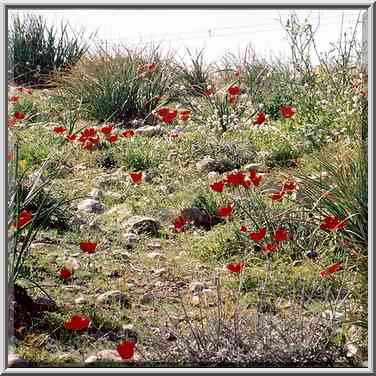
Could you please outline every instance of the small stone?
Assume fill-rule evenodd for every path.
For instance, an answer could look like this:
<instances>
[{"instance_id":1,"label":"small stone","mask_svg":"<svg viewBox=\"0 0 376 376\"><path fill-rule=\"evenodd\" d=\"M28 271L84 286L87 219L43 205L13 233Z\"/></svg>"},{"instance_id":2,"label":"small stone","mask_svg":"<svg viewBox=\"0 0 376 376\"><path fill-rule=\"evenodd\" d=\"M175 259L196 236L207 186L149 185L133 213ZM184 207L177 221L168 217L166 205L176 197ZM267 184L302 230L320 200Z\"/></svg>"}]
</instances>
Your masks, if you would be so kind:
<instances>
[{"instance_id":1,"label":"small stone","mask_svg":"<svg viewBox=\"0 0 376 376\"><path fill-rule=\"evenodd\" d=\"M161 136L167 133L168 132L165 127L158 125L154 126L144 126L139 128L135 130L135 132L137 135L141 135L146 137Z\"/></svg>"},{"instance_id":2,"label":"small stone","mask_svg":"<svg viewBox=\"0 0 376 376\"><path fill-rule=\"evenodd\" d=\"M153 260L157 259L161 260L165 260L166 258L167 257L163 254L159 252L155 251L153 252L151 252L147 254L147 257Z\"/></svg>"},{"instance_id":3,"label":"small stone","mask_svg":"<svg viewBox=\"0 0 376 376\"><path fill-rule=\"evenodd\" d=\"M150 169L145 171L144 170L143 176L143 180L146 182L150 182L156 177L159 175L158 171Z\"/></svg>"},{"instance_id":4,"label":"small stone","mask_svg":"<svg viewBox=\"0 0 376 376\"><path fill-rule=\"evenodd\" d=\"M129 230L127 231L133 232L137 234L147 233L155 236L158 235L159 231L160 225L159 221L150 217L138 216L134 216L122 224L123 229L124 228Z\"/></svg>"},{"instance_id":5,"label":"small stone","mask_svg":"<svg viewBox=\"0 0 376 376\"><path fill-rule=\"evenodd\" d=\"M84 363L94 363L98 361L98 357L94 355L93 355L91 356L90 356L86 359L85 359Z\"/></svg>"},{"instance_id":6,"label":"small stone","mask_svg":"<svg viewBox=\"0 0 376 376\"><path fill-rule=\"evenodd\" d=\"M28 362L22 357L19 355L15 353L9 353L8 356L8 366L9 368L16 367L24 367L26 366Z\"/></svg>"},{"instance_id":7,"label":"small stone","mask_svg":"<svg viewBox=\"0 0 376 376\"><path fill-rule=\"evenodd\" d=\"M214 165L215 161L214 159L207 156L201 160L196 163L196 166L197 170L204 172L204 171L209 172L211 172Z\"/></svg>"},{"instance_id":8,"label":"small stone","mask_svg":"<svg viewBox=\"0 0 376 376\"><path fill-rule=\"evenodd\" d=\"M160 249L161 247L161 242L158 240L154 240L150 242L147 245L148 248L153 249Z\"/></svg>"},{"instance_id":9,"label":"small stone","mask_svg":"<svg viewBox=\"0 0 376 376\"><path fill-rule=\"evenodd\" d=\"M113 290L115 291L111 291L103 293L97 296L97 302L100 304L106 304L119 303L124 307L130 307L130 301L128 297L125 294L118 290Z\"/></svg>"},{"instance_id":10,"label":"small stone","mask_svg":"<svg viewBox=\"0 0 376 376\"><path fill-rule=\"evenodd\" d=\"M207 284L202 282L192 282L189 288L192 293L196 294L203 291L206 287L207 289Z\"/></svg>"},{"instance_id":11,"label":"small stone","mask_svg":"<svg viewBox=\"0 0 376 376\"><path fill-rule=\"evenodd\" d=\"M151 293L146 293L142 296L141 303L142 304L148 304L152 303L154 299L154 295Z\"/></svg>"},{"instance_id":12,"label":"small stone","mask_svg":"<svg viewBox=\"0 0 376 376\"><path fill-rule=\"evenodd\" d=\"M102 350L96 354L89 357L85 360L85 363L106 362L110 361L115 362L122 362L122 359L116 350Z\"/></svg>"},{"instance_id":13,"label":"small stone","mask_svg":"<svg viewBox=\"0 0 376 376\"><path fill-rule=\"evenodd\" d=\"M105 193L106 196L114 200L119 200L124 196L120 193L115 192L109 191Z\"/></svg>"},{"instance_id":14,"label":"small stone","mask_svg":"<svg viewBox=\"0 0 376 376\"><path fill-rule=\"evenodd\" d=\"M79 304L78 305L87 303L87 299L84 297L79 297L75 299L75 304Z\"/></svg>"},{"instance_id":15,"label":"small stone","mask_svg":"<svg viewBox=\"0 0 376 376\"><path fill-rule=\"evenodd\" d=\"M104 207L99 201L92 199L86 199L82 201L77 205L77 209L88 213L100 213L104 211Z\"/></svg>"},{"instance_id":16,"label":"small stone","mask_svg":"<svg viewBox=\"0 0 376 376\"><path fill-rule=\"evenodd\" d=\"M168 269L166 268L161 268L157 269L153 269L152 271L156 276L160 276L167 273Z\"/></svg>"},{"instance_id":17,"label":"small stone","mask_svg":"<svg viewBox=\"0 0 376 376\"><path fill-rule=\"evenodd\" d=\"M97 188L94 188L89 194L89 196L93 199L97 200L103 198L103 192Z\"/></svg>"},{"instance_id":18,"label":"small stone","mask_svg":"<svg viewBox=\"0 0 376 376\"><path fill-rule=\"evenodd\" d=\"M136 234L132 233L124 233L126 234L121 234L121 239L123 243L128 249L132 249L136 247L139 242L140 239L139 238Z\"/></svg>"}]
</instances>

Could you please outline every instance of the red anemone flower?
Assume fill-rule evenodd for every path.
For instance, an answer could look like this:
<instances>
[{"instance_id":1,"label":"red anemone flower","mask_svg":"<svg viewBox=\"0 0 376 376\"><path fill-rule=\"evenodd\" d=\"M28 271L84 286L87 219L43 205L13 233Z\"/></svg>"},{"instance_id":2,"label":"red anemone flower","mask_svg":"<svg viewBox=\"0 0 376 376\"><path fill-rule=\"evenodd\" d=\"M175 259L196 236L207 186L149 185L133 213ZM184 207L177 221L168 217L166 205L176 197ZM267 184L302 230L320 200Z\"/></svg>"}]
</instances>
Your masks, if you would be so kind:
<instances>
[{"instance_id":1,"label":"red anemone flower","mask_svg":"<svg viewBox=\"0 0 376 376\"><path fill-rule=\"evenodd\" d=\"M13 116L18 120L22 120L26 117L25 113L21 112L15 112Z\"/></svg>"},{"instance_id":2,"label":"red anemone flower","mask_svg":"<svg viewBox=\"0 0 376 376\"><path fill-rule=\"evenodd\" d=\"M80 242L80 249L85 252L90 254L95 252L97 245L97 243L91 242Z\"/></svg>"},{"instance_id":3,"label":"red anemone flower","mask_svg":"<svg viewBox=\"0 0 376 376\"><path fill-rule=\"evenodd\" d=\"M177 115L177 111L175 110L169 110L168 114L162 117L163 122L167 124L172 124L175 119Z\"/></svg>"},{"instance_id":4,"label":"red anemone flower","mask_svg":"<svg viewBox=\"0 0 376 376\"><path fill-rule=\"evenodd\" d=\"M13 116L12 116L8 118L8 128L12 127L13 126L17 123L17 119Z\"/></svg>"},{"instance_id":5,"label":"red anemone flower","mask_svg":"<svg viewBox=\"0 0 376 376\"><path fill-rule=\"evenodd\" d=\"M64 326L66 329L74 331L81 331L86 330L90 327L91 323L90 319L84 316L77 314L78 315L74 315L67 321L65 321Z\"/></svg>"},{"instance_id":6,"label":"red anemone flower","mask_svg":"<svg viewBox=\"0 0 376 376\"><path fill-rule=\"evenodd\" d=\"M129 173L129 175L131 179L134 184L139 184L141 182L143 175L143 173L141 172L131 172L133 173Z\"/></svg>"},{"instance_id":7,"label":"red anemone flower","mask_svg":"<svg viewBox=\"0 0 376 376\"><path fill-rule=\"evenodd\" d=\"M265 122L266 116L265 112L259 112L253 124L257 125L261 125Z\"/></svg>"},{"instance_id":8,"label":"red anemone flower","mask_svg":"<svg viewBox=\"0 0 376 376\"><path fill-rule=\"evenodd\" d=\"M153 73L156 69L157 65L154 63L149 63L151 64L147 64L147 69L149 73Z\"/></svg>"},{"instance_id":9,"label":"red anemone flower","mask_svg":"<svg viewBox=\"0 0 376 376\"><path fill-rule=\"evenodd\" d=\"M19 217L17 221L16 222L16 228L19 229L23 227L29 223L32 219L33 215L30 211L24 210L22 210L19 215Z\"/></svg>"},{"instance_id":10,"label":"red anemone flower","mask_svg":"<svg viewBox=\"0 0 376 376\"><path fill-rule=\"evenodd\" d=\"M250 172L250 176L251 180L256 187L258 187L260 184L262 179L262 175L257 175L257 171L255 169L251 169Z\"/></svg>"},{"instance_id":11,"label":"red anemone flower","mask_svg":"<svg viewBox=\"0 0 376 376\"><path fill-rule=\"evenodd\" d=\"M242 185L244 182L246 176L244 173L240 172L236 172L227 176L226 181L225 179L226 184L231 185Z\"/></svg>"},{"instance_id":12,"label":"red anemone flower","mask_svg":"<svg viewBox=\"0 0 376 376\"><path fill-rule=\"evenodd\" d=\"M188 110L183 110L185 111L180 111L179 114L179 119L184 122L189 120L190 115L190 111Z\"/></svg>"},{"instance_id":13,"label":"red anemone flower","mask_svg":"<svg viewBox=\"0 0 376 376\"><path fill-rule=\"evenodd\" d=\"M72 276L73 272L73 271L65 267L61 268L63 269L60 269L58 273L61 278L65 280L69 279Z\"/></svg>"},{"instance_id":14,"label":"red anemone flower","mask_svg":"<svg viewBox=\"0 0 376 376\"><path fill-rule=\"evenodd\" d=\"M226 266L226 267L230 272L235 273L239 273L243 271L245 267L246 264L243 260L243 262L235 263L231 263L227 265Z\"/></svg>"},{"instance_id":15,"label":"red anemone flower","mask_svg":"<svg viewBox=\"0 0 376 376\"><path fill-rule=\"evenodd\" d=\"M290 194L294 192L296 190L297 184L295 181L291 180L290 181L286 181L283 185L282 189L285 193L289 193Z\"/></svg>"},{"instance_id":16,"label":"red anemone flower","mask_svg":"<svg viewBox=\"0 0 376 376\"><path fill-rule=\"evenodd\" d=\"M273 253L277 251L279 247L278 246L276 243L269 243L263 246L263 252L267 254L268 253Z\"/></svg>"},{"instance_id":17,"label":"red anemone flower","mask_svg":"<svg viewBox=\"0 0 376 376\"><path fill-rule=\"evenodd\" d=\"M257 242L262 241L266 235L267 230L266 229L265 227L262 228L258 230L260 231L256 232L251 232L249 233L249 237L253 240Z\"/></svg>"},{"instance_id":18,"label":"red anemone flower","mask_svg":"<svg viewBox=\"0 0 376 376\"><path fill-rule=\"evenodd\" d=\"M235 204L233 203L231 203L226 206L227 207L222 207L217 210L217 214L218 216L223 218L228 217L230 217L235 207Z\"/></svg>"},{"instance_id":19,"label":"red anemone flower","mask_svg":"<svg viewBox=\"0 0 376 376\"><path fill-rule=\"evenodd\" d=\"M118 139L118 135L112 134L114 135L110 135L107 137L106 138L107 141L112 144L113 143L117 141Z\"/></svg>"},{"instance_id":20,"label":"red anemone flower","mask_svg":"<svg viewBox=\"0 0 376 376\"><path fill-rule=\"evenodd\" d=\"M273 201L282 201L284 194L285 196L285 191L282 190L282 191L275 192L273 193L269 196L272 200Z\"/></svg>"},{"instance_id":21,"label":"red anemone flower","mask_svg":"<svg viewBox=\"0 0 376 376\"><path fill-rule=\"evenodd\" d=\"M320 226L321 229L331 231L335 231L339 229L343 229L348 223L348 219L346 220L342 220L335 216L328 216L324 218L324 221Z\"/></svg>"},{"instance_id":22,"label":"red anemone flower","mask_svg":"<svg viewBox=\"0 0 376 376\"><path fill-rule=\"evenodd\" d=\"M20 97L18 96L11 96L9 99L10 102L13 103L17 103L19 101Z\"/></svg>"},{"instance_id":23,"label":"red anemone flower","mask_svg":"<svg viewBox=\"0 0 376 376\"><path fill-rule=\"evenodd\" d=\"M114 127L112 124L108 124L104 126L100 129L100 132L104 133L102 134L108 135L113 131Z\"/></svg>"},{"instance_id":24,"label":"red anemone flower","mask_svg":"<svg viewBox=\"0 0 376 376\"><path fill-rule=\"evenodd\" d=\"M296 109L294 107L288 106L284 106L279 109L281 110L279 110L284 118L290 118L294 116L296 112Z\"/></svg>"},{"instance_id":25,"label":"red anemone flower","mask_svg":"<svg viewBox=\"0 0 376 376\"><path fill-rule=\"evenodd\" d=\"M223 181L218 181L220 182L216 182L210 185L210 188L215 192L222 193L225 185L225 182Z\"/></svg>"},{"instance_id":26,"label":"red anemone flower","mask_svg":"<svg viewBox=\"0 0 376 376\"><path fill-rule=\"evenodd\" d=\"M136 133L132 130L128 129L129 130L125 130L122 134L124 137L129 138L133 137L135 134Z\"/></svg>"},{"instance_id":27,"label":"red anemone flower","mask_svg":"<svg viewBox=\"0 0 376 376\"><path fill-rule=\"evenodd\" d=\"M331 265L322 271L320 273L321 277L325 277L337 272L337 271L341 270L342 266L342 263L340 262L338 262Z\"/></svg>"},{"instance_id":28,"label":"red anemone flower","mask_svg":"<svg viewBox=\"0 0 376 376\"><path fill-rule=\"evenodd\" d=\"M62 126L56 126L58 127L54 127L53 130L56 134L61 134L65 132L66 130L66 128Z\"/></svg>"},{"instance_id":29,"label":"red anemone flower","mask_svg":"<svg viewBox=\"0 0 376 376\"><path fill-rule=\"evenodd\" d=\"M75 141L77 139L77 135L75 134L70 134L66 136L66 139L70 141Z\"/></svg>"},{"instance_id":30,"label":"red anemone flower","mask_svg":"<svg viewBox=\"0 0 376 376\"><path fill-rule=\"evenodd\" d=\"M122 359L124 360L128 360L133 358L134 354L135 344L135 342L127 340L123 342L117 346L117 351Z\"/></svg>"},{"instance_id":31,"label":"red anemone flower","mask_svg":"<svg viewBox=\"0 0 376 376\"><path fill-rule=\"evenodd\" d=\"M95 145L95 144L89 141L85 141L83 145L83 148L90 151L93 150L93 149Z\"/></svg>"},{"instance_id":32,"label":"red anemone flower","mask_svg":"<svg viewBox=\"0 0 376 376\"><path fill-rule=\"evenodd\" d=\"M281 228L275 231L272 237L274 240L279 241L283 241L288 240L289 236L289 233L287 229Z\"/></svg>"},{"instance_id":33,"label":"red anemone flower","mask_svg":"<svg viewBox=\"0 0 376 376\"><path fill-rule=\"evenodd\" d=\"M92 138L96 137L97 133L95 132L97 132L95 128L86 128L81 132L79 140L80 142L84 142L90 138Z\"/></svg>"},{"instance_id":34,"label":"red anemone flower","mask_svg":"<svg viewBox=\"0 0 376 376\"><path fill-rule=\"evenodd\" d=\"M243 225L241 226L239 231L242 232L247 232L248 230L246 226Z\"/></svg>"},{"instance_id":35,"label":"red anemone flower","mask_svg":"<svg viewBox=\"0 0 376 376\"><path fill-rule=\"evenodd\" d=\"M230 95L230 96L234 96L239 95L241 91L239 86L232 86L228 88L227 91Z\"/></svg>"},{"instance_id":36,"label":"red anemone flower","mask_svg":"<svg viewBox=\"0 0 376 376\"><path fill-rule=\"evenodd\" d=\"M175 219L174 223L173 223L175 231L178 232L184 231L185 228L188 223L188 220L183 216L179 216L179 217Z\"/></svg>"}]
</instances>

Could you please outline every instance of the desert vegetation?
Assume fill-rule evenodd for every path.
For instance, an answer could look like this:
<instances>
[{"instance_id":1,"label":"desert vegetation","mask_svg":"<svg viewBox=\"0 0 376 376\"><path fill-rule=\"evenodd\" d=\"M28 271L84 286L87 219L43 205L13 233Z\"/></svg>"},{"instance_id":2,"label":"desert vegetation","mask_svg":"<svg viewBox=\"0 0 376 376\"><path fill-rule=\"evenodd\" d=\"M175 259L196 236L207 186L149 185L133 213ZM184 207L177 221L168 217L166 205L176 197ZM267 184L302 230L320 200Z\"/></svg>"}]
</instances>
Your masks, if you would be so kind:
<instances>
[{"instance_id":1,"label":"desert vegetation","mask_svg":"<svg viewBox=\"0 0 376 376\"><path fill-rule=\"evenodd\" d=\"M12 18L9 34L8 123L8 262L10 363L15 366L43 367L364 367L367 360L368 297L367 292L368 247L367 130L367 75L359 64L360 51L355 35L342 39L314 65L311 57L316 49L314 28L292 14L282 27L291 45L291 59L287 62L259 58L250 47L240 55L226 54L221 61L207 63L204 51L191 52L184 62L154 46L88 50L81 34L70 38L67 27L52 30L40 17Z\"/></svg>"}]
</instances>

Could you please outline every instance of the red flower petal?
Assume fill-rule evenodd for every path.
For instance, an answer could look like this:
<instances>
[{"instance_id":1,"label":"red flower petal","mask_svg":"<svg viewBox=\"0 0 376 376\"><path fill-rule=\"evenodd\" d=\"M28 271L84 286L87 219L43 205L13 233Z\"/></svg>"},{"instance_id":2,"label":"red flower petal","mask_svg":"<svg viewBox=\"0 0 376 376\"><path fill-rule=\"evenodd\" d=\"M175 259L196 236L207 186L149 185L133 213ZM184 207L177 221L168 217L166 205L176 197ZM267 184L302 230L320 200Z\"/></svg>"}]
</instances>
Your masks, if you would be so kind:
<instances>
[{"instance_id":1,"label":"red flower petal","mask_svg":"<svg viewBox=\"0 0 376 376\"><path fill-rule=\"evenodd\" d=\"M181 216L179 216L179 217L175 219L174 223L173 223L175 231L178 232L179 232L183 231L188 223L187 219L185 217Z\"/></svg>"},{"instance_id":2,"label":"red flower petal","mask_svg":"<svg viewBox=\"0 0 376 376\"><path fill-rule=\"evenodd\" d=\"M246 176L244 173L240 172L235 172L237 173L233 173L227 176L226 181L225 179L226 184L231 185L243 185L245 180Z\"/></svg>"},{"instance_id":3,"label":"red flower petal","mask_svg":"<svg viewBox=\"0 0 376 376\"><path fill-rule=\"evenodd\" d=\"M290 118L294 116L296 112L296 109L294 107L288 106L284 106L279 109L281 110L279 110L284 118Z\"/></svg>"},{"instance_id":4,"label":"red flower petal","mask_svg":"<svg viewBox=\"0 0 376 376\"><path fill-rule=\"evenodd\" d=\"M90 254L95 252L97 245L97 243L91 242L80 242L80 248L81 250Z\"/></svg>"},{"instance_id":5,"label":"red flower petal","mask_svg":"<svg viewBox=\"0 0 376 376\"><path fill-rule=\"evenodd\" d=\"M239 92L241 91L239 86L232 86L230 87L229 87L227 91L230 95L235 96L241 93Z\"/></svg>"},{"instance_id":6,"label":"red flower petal","mask_svg":"<svg viewBox=\"0 0 376 376\"><path fill-rule=\"evenodd\" d=\"M282 190L283 191L275 192L269 196L273 201L282 201L283 197L285 194L286 193Z\"/></svg>"},{"instance_id":7,"label":"red flower petal","mask_svg":"<svg viewBox=\"0 0 376 376\"><path fill-rule=\"evenodd\" d=\"M240 232L247 232L248 230L246 226L242 225L240 228Z\"/></svg>"},{"instance_id":8,"label":"red flower petal","mask_svg":"<svg viewBox=\"0 0 376 376\"><path fill-rule=\"evenodd\" d=\"M128 360L133 358L134 354L135 344L135 342L131 341L125 341L123 342L117 346L117 351L122 359L124 360Z\"/></svg>"},{"instance_id":9,"label":"red flower petal","mask_svg":"<svg viewBox=\"0 0 376 376\"><path fill-rule=\"evenodd\" d=\"M16 228L19 229L23 227L27 224L32 220L33 215L30 211L24 210L20 212L18 220L16 222Z\"/></svg>"},{"instance_id":10,"label":"red flower petal","mask_svg":"<svg viewBox=\"0 0 376 376\"><path fill-rule=\"evenodd\" d=\"M225 182L223 181L218 181L220 182L216 182L210 185L210 187L214 192L218 192L219 193L223 192L224 186L225 186Z\"/></svg>"},{"instance_id":11,"label":"red flower petal","mask_svg":"<svg viewBox=\"0 0 376 376\"><path fill-rule=\"evenodd\" d=\"M258 125L262 125L265 122L266 116L265 112L259 112L254 122L254 124Z\"/></svg>"},{"instance_id":12,"label":"red flower petal","mask_svg":"<svg viewBox=\"0 0 376 376\"><path fill-rule=\"evenodd\" d=\"M73 141L77 139L77 135L75 134L70 134L66 136L66 139L70 141Z\"/></svg>"},{"instance_id":13,"label":"red flower petal","mask_svg":"<svg viewBox=\"0 0 376 376\"><path fill-rule=\"evenodd\" d=\"M235 205L234 203L231 203L227 205L229 206L219 208L217 211L217 214L218 216L223 218L231 216L232 213L234 209Z\"/></svg>"},{"instance_id":14,"label":"red flower petal","mask_svg":"<svg viewBox=\"0 0 376 376\"><path fill-rule=\"evenodd\" d=\"M249 237L253 240L257 242L262 241L266 235L267 230L266 229L265 227L262 228L258 230L260 231L256 232L251 232L249 233Z\"/></svg>"},{"instance_id":15,"label":"red flower petal","mask_svg":"<svg viewBox=\"0 0 376 376\"><path fill-rule=\"evenodd\" d=\"M76 331L80 331L88 329L90 327L91 323L90 319L84 316L78 315L73 315L71 318L64 323L64 327L69 330Z\"/></svg>"},{"instance_id":16,"label":"red flower petal","mask_svg":"<svg viewBox=\"0 0 376 376\"><path fill-rule=\"evenodd\" d=\"M25 113L21 112L15 112L13 116L14 116L14 118L18 120L22 120L26 117Z\"/></svg>"},{"instance_id":17,"label":"red flower petal","mask_svg":"<svg viewBox=\"0 0 376 376\"><path fill-rule=\"evenodd\" d=\"M9 99L10 102L13 103L17 103L19 101L20 97L18 96L11 96Z\"/></svg>"},{"instance_id":18,"label":"red flower petal","mask_svg":"<svg viewBox=\"0 0 376 376\"><path fill-rule=\"evenodd\" d=\"M244 271L245 265L246 265L244 261L243 262L237 263L232 263L227 265L226 267L230 272L235 273L240 273L243 269Z\"/></svg>"},{"instance_id":19,"label":"red flower petal","mask_svg":"<svg viewBox=\"0 0 376 376\"><path fill-rule=\"evenodd\" d=\"M56 134L61 134L65 132L66 130L66 128L62 126L56 126L58 127L54 127L53 130Z\"/></svg>"},{"instance_id":20,"label":"red flower petal","mask_svg":"<svg viewBox=\"0 0 376 376\"><path fill-rule=\"evenodd\" d=\"M114 127L112 124L109 124L104 126L100 129L100 133L101 132L106 135L110 134L113 131Z\"/></svg>"},{"instance_id":21,"label":"red flower petal","mask_svg":"<svg viewBox=\"0 0 376 376\"><path fill-rule=\"evenodd\" d=\"M126 130L121 134L125 137L130 138L134 136L135 134L136 133L132 130Z\"/></svg>"},{"instance_id":22,"label":"red flower petal","mask_svg":"<svg viewBox=\"0 0 376 376\"><path fill-rule=\"evenodd\" d=\"M58 273L60 277L64 279L64 280L68 279L72 276L73 272L73 271L65 267L61 268L63 269L60 269Z\"/></svg>"},{"instance_id":23,"label":"red flower petal","mask_svg":"<svg viewBox=\"0 0 376 376\"><path fill-rule=\"evenodd\" d=\"M320 272L321 277L325 277L337 272L337 271L341 270L342 266L342 264L341 262L337 262L337 263L331 265L327 268Z\"/></svg>"},{"instance_id":24,"label":"red flower petal","mask_svg":"<svg viewBox=\"0 0 376 376\"><path fill-rule=\"evenodd\" d=\"M109 143L113 143L117 141L118 139L118 135L111 135L106 138L106 139Z\"/></svg>"},{"instance_id":25,"label":"red flower petal","mask_svg":"<svg viewBox=\"0 0 376 376\"><path fill-rule=\"evenodd\" d=\"M141 172L132 172L134 173L129 173L129 175L131 179L134 184L139 184L141 182L143 175L143 173Z\"/></svg>"},{"instance_id":26,"label":"red flower petal","mask_svg":"<svg viewBox=\"0 0 376 376\"><path fill-rule=\"evenodd\" d=\"M275 231L272 237L274 240L279 241L283 241L288 240L289 236L289 233L287 229L281 228Z\"/></svg>"}]
</instances>

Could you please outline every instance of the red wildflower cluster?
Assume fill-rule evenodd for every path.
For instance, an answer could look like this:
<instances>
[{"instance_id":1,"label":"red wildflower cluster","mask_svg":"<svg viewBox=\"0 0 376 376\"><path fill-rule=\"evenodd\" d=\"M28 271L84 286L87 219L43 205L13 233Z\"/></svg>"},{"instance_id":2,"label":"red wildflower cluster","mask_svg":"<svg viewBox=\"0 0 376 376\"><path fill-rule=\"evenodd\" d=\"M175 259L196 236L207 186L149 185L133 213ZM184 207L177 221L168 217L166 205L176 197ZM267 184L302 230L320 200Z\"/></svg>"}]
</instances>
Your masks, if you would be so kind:
<instances>
[{"instance_id":1,"label":"red wildflower cluster","mask_svg":"<svg viewBox=\"0 0 376 376\"><path fill-rule=\"evenodd\" d=\"M86 330L90 327L91 323L90 319L84 316L80 315L76 314L78 315L73 315L69 320L65 321L64 325L65 329L75 331L81 331Z\"/></svg>"},{"instance_id":2,"label":"red wildflower cluster","mask_svg":"<svg viewBox=\"0 0 376 376\"><path fill-rule=\"evenodd\" d=\"M125 130L122 134L124 137L128 138L132 138L135 134L135 132L133 130L129 129L127 130Z\"/></svg>"},{"instance_id":3,"label":"red wildflower cluster","mask_svg":"<svg viewBox=\"0 0 376 376\"><path fill-rule=\"evenodd\" d=\"M282 201L283 198L286 193L289 194L291 194L296 191L297 187L297 183L293 180L288 180L282 184L281 190L273 193L269 196L272 200L273 201Z\"/></svg>"},{"instance_id":4,"label":"red wildflower cluster","mask_svg":"<svg viewBox=\"0 0 376 376\"><path fill-rule=\"evenodd\" d=\"M296 109L294 107L290 106L284 106L279 109L279 110L283 117L286 118L290 118L294 116L296 112Z\"/></svg>"},{"instance_id":5,"label":"red wildflower cluster","mask_svg":"<svg viewBox=\"0 0 376 376\"><path fill-rule=\"evenodd\" d=\"M324 218L324 221L320 226L321 229L329 231L334 231L342 229L347 226L348 222L349 222L348 219L344 220L342 220L339 218L335 216L328 216Z\"/></svg>"},{"instance_id":6,"label":"red wildflower cluster","mask_svg":"<svg viewBox=\"0 0 376 376\"><path fill-rule=\"evenodd\" d=\"M260 231L254 232L250 232L249 235L250 238L255 241L258 242L262 241L266 235L267 231L265 227L262 228L258 230Z\"/></svg>"},{"instance_id":7,"label":"red wildflower cluster","mask_svg":"<svg viewBox=\"0 0 376 376\"><path fill-rule=\"evenodd\" d=\"M161 107L157 112L157 113L161 118L164 123L168 124L172 124L175 119L177 115L177 110L173 110L167 107Z\"/></svg>"},{"instance_id":8,"label":"red wildflower cluster","mask_svg":"<svg viewBox=\"0 0 376 376\"><path fill-rule=\"evenodd\" d=\"M230 86L227 90L228 95L229 93L229 98L228 98L230 105L235 105L237 101L238 97L239 93L240 95L241 90L239 86L233 85L234 86Z\"/></svg>"}]
</instances>

